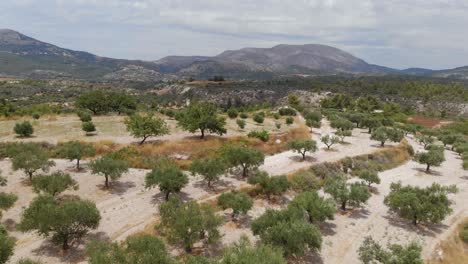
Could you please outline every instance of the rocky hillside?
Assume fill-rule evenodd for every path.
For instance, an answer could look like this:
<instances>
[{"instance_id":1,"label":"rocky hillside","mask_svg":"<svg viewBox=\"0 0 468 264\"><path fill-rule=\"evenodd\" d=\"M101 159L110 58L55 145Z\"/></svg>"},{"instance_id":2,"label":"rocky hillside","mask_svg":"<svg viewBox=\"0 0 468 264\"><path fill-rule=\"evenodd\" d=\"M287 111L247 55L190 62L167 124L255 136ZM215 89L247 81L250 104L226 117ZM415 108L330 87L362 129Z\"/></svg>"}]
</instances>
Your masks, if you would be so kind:
<instances>
[{"instance_id":1,"label":"rocky hillside","mask_svg":"<svg viewBox=\"0 0 468 264\"><path fill-rule=\"evenodd\" d=\"M423 69L410 69L402 71L370 64L342 50L329 46L312 44L302 45L278 45L272 48L246 48L238 50L230 50L213 57L199 56L169 56L157 61L144 61L115 59L97 56L91 53L66 49L31 38L13 30L3 29L0 33L0 77L22 77L44 79L65 78L95 80L116 80L152 82L168 79L186 78L190 77L204 79L218 75L234 79L268 79L279 76L292 75L354 74L371 75L397 74L462 78L468 78L468 67L444 71L434 71Z\"/></svg>"}]
</instances>

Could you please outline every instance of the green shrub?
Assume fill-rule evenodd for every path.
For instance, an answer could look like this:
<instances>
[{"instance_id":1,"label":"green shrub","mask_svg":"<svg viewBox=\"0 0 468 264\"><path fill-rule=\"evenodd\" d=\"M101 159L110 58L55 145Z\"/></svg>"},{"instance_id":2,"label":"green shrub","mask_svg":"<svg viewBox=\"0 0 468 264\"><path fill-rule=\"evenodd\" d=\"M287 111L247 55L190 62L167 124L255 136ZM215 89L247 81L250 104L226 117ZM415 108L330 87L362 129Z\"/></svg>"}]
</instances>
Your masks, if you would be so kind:
<instances>
[{"instance_id":1,"label":"green shrub","mask_svg":"<svg viewBox=\"0 0 468 264\"><path fill-rule=\"evenodd\" d=\"M229 118L233 119L238 117L238 111L236 109L232 108L230 108L229 110L228 108L227 114Z\"/></svg>"},{"instance_id":2,"label":"green shrub","mask_svg":"<svg viewBox=\"0 0 468 264\"><path fill-rule=\"evenodd\" d=\"M278 113L282 116L296 116L296 110L295 110L291 108L280 108L278 111Z\"/></svg>"},{"instance_id":3,"label":"green shrub","mask_svg":"<svg viewBox=\"0 0 468 264\"><path fill-rule=\"evenodd\" d=\"M241 112L239 116L241 117L239 118L246 119L248 118L248 114L244 112L242 112L242 114Z\"/></svg>"},{"instance_id":4,"label":"green shrub","mask_svg":"<svg viewBox=\"0 0 468 264\"><path fill-rule=\"evenodd\" d=\"M40 119L40 114L38 112L34 112L32 115L32 118L36 120Z\"/></svg>"},{"instance_id":5,"label":"green shrub","mask_svg":"<svg viewBox=\"0 0 468 264\"><path fill-rule=\"evenodd\" d=\"M263 141L263 142L267 142L269 139L269 132L265 130L260 130L262 131L250 131L252 132L248 133L248 137L252 137L257 138Z\"/></svg>"},{"instance_id":6,"label":"green shrub","mask_svg":"<svg viewBox=\"0 0 468 264\"><path fill-rule=\"evenodd\" d=\"M236 122L240 129L244 129L246 125L246 121L242 119L237 119Z\"/></svg>"},{"instance_id":7,"label":"green shrub","mask_svg":"<svg viewBox=\"0 0 468 264\"><path fill-rule=\"evenodd\" d=\"M82 130L86 132L86 135L88 135L96 131L95 125L91 122L84 122L82 125Z\"/></svg>"},{"instance_id":8,"label":"green shrub","mask_svg":"<svg viewBox=\"0 0 468 264\"><path fill-rule=\"evenodd\" d=\"M31 136L34 132L33 126L32 125L29 121L25 121L21 123L16 123L14 127L14 131L18 136L23 137L27 137Z\"/></svg>"},{"instance_id":9,"label":"green shrub","mask_svg":"<svg viewBox=\"0 0 468 264\"><path fill-rule=\"evenodd\" d=\"M462 241L465 241L463 242L468 243L468 224L465 224L464 228L463 229L460 233L459 235Z\"/></svg>"},{"instance_id":10,"label":"green shrub","mask_svg":"<svg viewBox=\"0 0 468 264\"><path fill-rule=\"evenodd\" d=\"M253 119L256 123L261 124L264 122L264 115L259 114L255 114L253 118Z\"/></svg>"},{"instance_id":11,"label":"green shrub","mask_svg":"<svg viewBox=\"0 0 468 264\"><path fill-rule=\"evenodd\" d=\"M286 124L289 125L293 124L294 122L294 118L290 117L287 117L286 120Z\"/></svg>"},{"instance_id":12,"label":"green shrub","mask_svg":"<svg viewBox=\"0 0 468 264\"><path fill-rule=\"evenodd\" d=\"M79 118L82 122L90 122L92 119L92 115L87 111L79 111L77 114Z\"/></svg>"}]
</instances>

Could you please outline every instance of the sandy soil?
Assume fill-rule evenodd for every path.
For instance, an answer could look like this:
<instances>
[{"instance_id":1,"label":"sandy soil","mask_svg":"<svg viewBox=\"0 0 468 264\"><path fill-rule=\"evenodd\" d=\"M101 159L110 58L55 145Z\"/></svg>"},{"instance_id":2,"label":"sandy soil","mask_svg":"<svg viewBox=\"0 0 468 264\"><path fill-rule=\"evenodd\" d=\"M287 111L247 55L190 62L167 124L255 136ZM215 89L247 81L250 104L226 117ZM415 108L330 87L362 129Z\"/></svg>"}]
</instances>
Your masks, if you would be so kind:
<instances>
[{"instance_id":1,"label":"sandy soil","mask_svg":"<svg viewBox=\"0 0 468 264\"><path fill-rule=\"evenodd\" d=\"M112 115L100 116L94 116L93 121L98 132L92 136L86 136L81 129L81 122L76 115L62 115L54 116L45 116L38 120L32 120L29 118L24 118L16 120L0 120L0 141L21 141L48 142L52 144L56 144L63 141L76 140L91 142L106 141L111 141L115 143L126 144L134 143L140 140L135 138L128 133L124 124L125 116ZM246 127L242 130L239 129L235 119L226 118L227 137L246 135L249 131L265 129L277 133L285 132L296 125L287 126L284 119L276 120L266 117L264 123L260 125L254 122L251 118L245 119L246 123ZM184 131L177 126L177 122L173 119L168 118L164 116L159 116L165 119L170 129L170 135L167 135L155 138L148 138L148 141L155 140L176 140L200 135L198 133L194 134ZM32 137L18 139L13 132L13 128L16 123L25 120L30 121L33 125L35 131ZM282 127L278 130L275 126L276 122L282 123Z\"/></svg>"},{"instance_id":2,"label":"sandy soil","mask_svg":"<svg viewBox=\"0 0 468 264\"><path fill-rule=\"evenodd\" d=\"M324 263L357 263L357 249L366 234L372 234L377 239L386 242L405 242L416 238L425 242L424 256L429 256L436 244L462 216L467 215L468 208L461 202L468 199L466 190L468 179L461 167L461 162L455 154L447 151L447 160L442 167L434 170L439 173L428 175L418 170L424 166L411 162L392 170L381 173L382 183L378 186L379 194L373 196L363 210L357 210L349 215L337 215L335 220L328 223L323 227L324 235L324 242L321 254ZM91 237L106 238L117 241L124 239L129 235L142 231L154 222L158 204L164 199L157 189L148 190L143 187L144 175L149 171L133 169L114 184L110 192L103 189L103 177L90 175L89 171L73 172L74 164L64 160L56 160L57 165L52 170L66 170L80 183L80 189L71 193L95 201L101 213L102 219L98 230L92 232ZM407 184L426 185L436 182L447 184L457 184L461 192L453 196L455 202L453 214L440 226L434 231L424 231L412 230L411 224L399 221L389 216L383 202L383 198L388 192L390 183L400 180ZM4 159L0 164L4 176L8 177L9 182L7 187L2 187L1 191L18 193L19 200L12 209L4 213L3 222L10 228L12 235L18 239L15 254L12 259L11 264L23 257L30 257L41 260L45 263L83 262L83 245L77 246L72 254L64 255L58 251L56 246L51 246L49 242L33 233L22 233L14 231L14 224L19 221L22 210L26 207L35 196L28 185L22 172L12 172L10 162ZM267 157L262 168L274 175L290 173L318 162L333 161L346 157L369 153L378 149L376 142L369 141L369 135L362 130L355 129L352 137L345 139L349 144L334 146L332 152L321 149L312 155L308 161L301 162L298 153L286 152ZM258 199L247 217L236 223L229 221L220 229L223 235L222 244L229 244L236 241L243 234L253 237L247 226L251 220L259 216L269 207L274 208L281 207L285 202L272 204L264 200ZM202 201L212 200L224 190L241 187L245 182L232 176L223 178L214 190L208 190L205 184L196 177L192 177L189 185L183 189L182 196L187 199L196 199ZM318 141L319 135L332 132L327 121L321 130L314 130L313 138ZM226 217L229 220L229 211L225 211Z\"/></svg>"}]
</instances>

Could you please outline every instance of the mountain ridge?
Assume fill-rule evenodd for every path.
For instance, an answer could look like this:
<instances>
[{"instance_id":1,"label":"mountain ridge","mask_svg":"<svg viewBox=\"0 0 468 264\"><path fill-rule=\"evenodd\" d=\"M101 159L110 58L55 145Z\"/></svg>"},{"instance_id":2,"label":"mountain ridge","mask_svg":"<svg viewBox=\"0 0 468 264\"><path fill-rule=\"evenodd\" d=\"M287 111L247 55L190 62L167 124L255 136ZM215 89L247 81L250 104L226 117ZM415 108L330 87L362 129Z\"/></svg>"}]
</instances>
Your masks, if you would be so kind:
<instances>
[{"instance_id":1,"label":"mountain ridge","mask_svg":"<svg viewBox=\"0 0 468 264\"><path fill-rule=\"evenodd\" d=\"M377 65L371 64L347 52L337 48L320 44L312 44L296 45L280 44L270 48L261 48L249 47L236 50L227 50L214 56L168 56L155 61L130 60L109 58L95 55L85 51L77 51L59 47L30 37L10 29L0 29L0 76L10 76L32 78L66 78L89 79L155 81L192 77L197 78L209 78L215 75L222 75L228 78L250 79L261 78L273 78L274 76L299 74L304 75L341 74L354 74L375 75L396 74L430 76L434 76L446 78L468 78L468 66L439 71L417 68L399 70Z\"/></svg>"}]
</instances>

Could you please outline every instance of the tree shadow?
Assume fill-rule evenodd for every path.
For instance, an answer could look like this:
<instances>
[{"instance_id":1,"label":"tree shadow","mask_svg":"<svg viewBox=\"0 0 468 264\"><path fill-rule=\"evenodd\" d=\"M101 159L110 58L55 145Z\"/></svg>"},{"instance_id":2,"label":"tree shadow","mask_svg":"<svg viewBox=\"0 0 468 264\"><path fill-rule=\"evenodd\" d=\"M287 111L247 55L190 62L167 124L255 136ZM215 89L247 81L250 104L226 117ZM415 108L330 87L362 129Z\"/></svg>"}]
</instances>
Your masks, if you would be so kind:
<instances>
[{"instance_id":1,"label":"tree shadow","mask_svg":"<svg viewBox=\"0 0 468 264\"><path fill-rule=\"evenodd\" d=\"M195 182L193 185L196 189L197 188L201 189L209 193L218 193L223 192L235 186L232 184L234 183L221 179L220 180L212 182L210 187L208 187L207 181L203 180Z\"/></svg>"},{"instance_id":2,"label":"tree shadow","mask_svg":"<svg viewBox=\"0 0 468 264\"><path fill-rule=\"evenodd\" d=\"M332 147L331 147L328 149L327 147L324 147L320 149L326 152L338 152L340 151L336 149Z\"/></svg>"},{"instance_id":3,"label":"tree shadow","mask_svg":"<svg viewBox=\"0 0 468 264\"><path fill-rule=\"evenodd\" d=\"M367 218L370 214L369 210L368 210L365 208L355 208L351 210L348 216L349 218L356 219L362 219Z\"/></svg>"},{"instance_id":4,"label":"tree shadow","mask_svg":"<svg viewBox=\"0 0 468 264\"><path fill-rule=\"evenodd\" d=\"M461 176L460 179L467 180L468 180L468 176Z\"/></svg>"},{"instance_id":5,"label":"tree shadow","mask_svg":"<svg viewBox=\"0 0 468 264\"><path fill-rule=\"evenodd\" d=\"M121 196L129 189L134 187L137 185L133 182L129 181L123 182L117 181L113 181L109 183L109 187L108 188L104 185L106 184L98 184L97 186L100 190L108 192L112 194L117 194L115 195Z\"/></svg>"},{"instance_id":6,"label":"tree shadow","mask_svg":"<svg viewBox=\"0 0 468 264\"><path fill-rule=\"evenodd\" d=\"M165 193L163 192L159 192L152 196L151 202L154 206L155 205L159 204L165 201ZM171 193L169 197L169 198L175 196L179 198L182 202L186 202L192 200L192 199L188 193L182 192L178 192L180 193Z\"/></svg>"},{"instance_id":7,"label":"tree shadow","mask_svg":"<svg viewBox=\"0 0 468 264\"><path fill-rule=\"evenodd\" d=\"M440 172L432 170L426 171L426 169L420 168L414 168L412 169L421 173L423 173L427 175L436 176L442 176L442 174Z\"/></svg>"},{"instance_id":8,"label":"tree shadow","mask_svg":"<svg viewBox=\"0 0 468 264\"><path fill-rule=\"evenodd\" d=\"M294 256L290 258L291 262L289 263L311 264L309 263L318 264L322 264L324 263L321 254L320 256L320 252L310 250L306 252L305 255L300 257L296 257Z\"/></svg>"},{"instance_id":9,"label":"tree shadow","mask_svg":"<svg viewBox=\"0 0 468 264\"><path fill-rule=\"evenodd\" d=\"M306 155L306 157L304 160L303 157L300 155L295 155L288 158L291 160L297 162L311 162L309 163L316 162L317 160L317 159L311 156Z\"/></svg>"},{"instance_id":10,"label":"tree shadow","mask_svg":"<svg viewBox=\"0 0 468 264\"><path fill-rule=\"evenodd\" d=\"M407 230L407 231L414 232L420 235L432 237L435 237L440 234L449 227L450 226L448 226L444 224L433 224L425 225L421 224L415 225L411 223L412 222L397 216L397 215L392 214L384 216L384 218L387 219L390 225Z\"/></svg>"},{"instance_id":11,"label":"tree shadow","mask_svg":"<svg viewBox=\"0 0 468 264\"><path fill-rule=\"evenodd\" d=\"M323 222L325 223L321 223L318 225L320 229L323 236L332 236L336 234L336 233L335 229L337 225L331 222Z\"/></svg>"},{"instance_id":12,"label":"tree shadow","mask_svg":"<svg viewBox=\"0 0 468 264\"><path fill-rule=\"evenodd\" d=\"M17 225L16 221L10 218L9 218L4 221L3 220L3 225L7 231L11 232L15 230L16 229L16 225Z\"/></svg>"}]
</instances>

